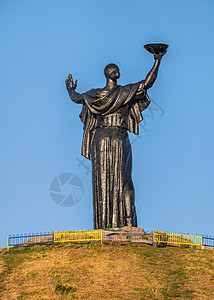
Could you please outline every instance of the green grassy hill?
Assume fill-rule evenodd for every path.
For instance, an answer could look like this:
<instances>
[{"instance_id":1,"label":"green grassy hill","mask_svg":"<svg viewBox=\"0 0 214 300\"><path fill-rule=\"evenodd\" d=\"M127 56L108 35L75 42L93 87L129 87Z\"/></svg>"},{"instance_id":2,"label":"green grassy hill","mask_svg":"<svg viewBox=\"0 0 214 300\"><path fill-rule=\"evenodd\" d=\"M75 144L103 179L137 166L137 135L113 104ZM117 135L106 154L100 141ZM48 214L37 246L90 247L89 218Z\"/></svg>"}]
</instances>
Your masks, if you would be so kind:
<instances>
[{"instance_id":1,"label":"green grassy hill","mask_svg":"<svg viewBox=\"0 0 214 300\"><path fill-rule=\"evenodd\" d=\"M106 244L102 245L96 244L62 244L54 246L49 245L17 247L7 251L0 252L0 299L178 299L214 299L214 251L183 248L154 248L147 246L132 244L124 244L114 245Z\"/></svg>"}]
</instances>

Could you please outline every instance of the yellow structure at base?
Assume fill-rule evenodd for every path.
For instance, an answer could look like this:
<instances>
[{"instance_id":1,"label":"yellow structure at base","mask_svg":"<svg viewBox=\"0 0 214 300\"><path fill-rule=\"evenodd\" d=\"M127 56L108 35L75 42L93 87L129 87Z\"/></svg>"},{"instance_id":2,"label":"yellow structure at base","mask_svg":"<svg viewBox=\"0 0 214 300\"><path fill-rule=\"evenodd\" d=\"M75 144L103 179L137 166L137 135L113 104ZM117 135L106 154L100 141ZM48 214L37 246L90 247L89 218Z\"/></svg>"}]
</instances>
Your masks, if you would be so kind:
<instances>
[{"instance_id":1,"label":"yellow structure at base","mask_svg":"<svg viewBox=\"0 0 214 300\"><path fill-rule=\"evenodd\" d=\"M82 231L76 232L68 231L58 232L54 232L54 243L67 242L71 242L90 241L100 241L102 245L102 230L92 230L90 231Z\"/></svg>"},{"instance_id":2,"label":"yellow structure at base","mask_svg":"<svg viewBox=\"0 0 214 300\"><path fill-rule=\"evenodd\" d=\"M156 243L178 244L180 245L184 244L185 245L196 245L201 247L202 250L203 244L203 240L202 236L189 235L185 235L174 233L169 233L154 231L153 234L153 242Z\"/></svg>"}]
</instances>

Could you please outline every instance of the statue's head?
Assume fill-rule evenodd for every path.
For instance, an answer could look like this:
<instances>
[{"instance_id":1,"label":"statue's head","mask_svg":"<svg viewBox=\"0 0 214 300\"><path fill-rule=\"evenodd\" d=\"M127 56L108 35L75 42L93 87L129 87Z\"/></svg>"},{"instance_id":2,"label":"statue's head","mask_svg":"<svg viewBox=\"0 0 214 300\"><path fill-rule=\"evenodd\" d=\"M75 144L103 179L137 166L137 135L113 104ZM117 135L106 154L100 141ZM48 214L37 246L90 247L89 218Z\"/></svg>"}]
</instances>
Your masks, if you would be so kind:
<instances>
[{"instance_id":1,"label":"statue's head","mask_svg":"<svg viewBox=\"0 0 214 300\"><path fill-rule=\"evenodd\" d=\"M111 78L112 80L116 80L120 78L120 72L119 67L115 64L111 64L113 63L109 64L105 67L104 72L104 73L106 77L107 78Z\"/></svg>"}]
</instances>

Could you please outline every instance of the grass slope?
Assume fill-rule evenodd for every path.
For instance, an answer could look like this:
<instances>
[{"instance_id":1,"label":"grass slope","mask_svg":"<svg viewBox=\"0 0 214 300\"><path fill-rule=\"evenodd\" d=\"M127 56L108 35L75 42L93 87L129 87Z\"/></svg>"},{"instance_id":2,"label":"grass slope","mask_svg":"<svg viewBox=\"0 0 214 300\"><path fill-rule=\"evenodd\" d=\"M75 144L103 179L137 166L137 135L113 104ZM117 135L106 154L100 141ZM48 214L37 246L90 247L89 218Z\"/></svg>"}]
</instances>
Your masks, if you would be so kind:
<instances>
[{"instance_id":1,"label":"grass slope","mask_svg":"<svg viewBox=\"0 0 214 300\"><path fill-rule=\"evenodd\" d=\"M183 248L153 248L134 244L128 245L123 244L117 245L79 244L63 244L54 246L47 245L18 248L14 248L7 252L3 252L0 256L0 299L178 299L214 299L214 251Z\"/></svg>"}]
</instances>

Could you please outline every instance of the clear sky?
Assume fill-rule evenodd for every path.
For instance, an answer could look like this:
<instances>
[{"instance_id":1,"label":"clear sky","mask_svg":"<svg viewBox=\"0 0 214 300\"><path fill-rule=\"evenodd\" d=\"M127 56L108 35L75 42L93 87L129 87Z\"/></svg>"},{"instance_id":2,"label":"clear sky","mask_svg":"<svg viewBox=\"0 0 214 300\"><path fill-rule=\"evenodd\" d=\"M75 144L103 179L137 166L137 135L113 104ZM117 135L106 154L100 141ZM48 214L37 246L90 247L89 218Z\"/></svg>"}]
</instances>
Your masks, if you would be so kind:
<instances>
[{"instance_id":1,"label":"clear sky","mask_svg":"<svg viewBox=\"0 0 214 300\"><path fill-rule=\"evenodd\" d=\"M214 60L213 56L214 42L214 2L210 0L151 1L137 0L133 1L115 0L102 1L40 0L0 1L0 65L1 105L0 130L1 136L0 159L1 191L0 224L0 246L4 247L9 234L93 228L91 176L87 170L90 166L90 162L81 156L82 124L78 116L82 107L74 103L68 97L64 82L69 72L78 80L77 91L81 92L106 85L103 72L105 65L112 62L118 64L122 73L118 83L122 85L143 80L153 64L153 56L144 50L143 45L152 42L161 42L169 44L169 49L162 61L157 81L148 93L152 100L151 109L144 112L145 120L140 128L139 138L131 134L133 153L133 177L136 193L136 202L139 226L149 230L163 230L175 232L214 234L214 119L213 78ZM63 207L53 202L50 195L50 184L55 177L64 173L72 173L80 179L84 187L83 197L75 204L69 207ZM67 187L67 193L71 193Z\"/></svg>"}]
</instances>

